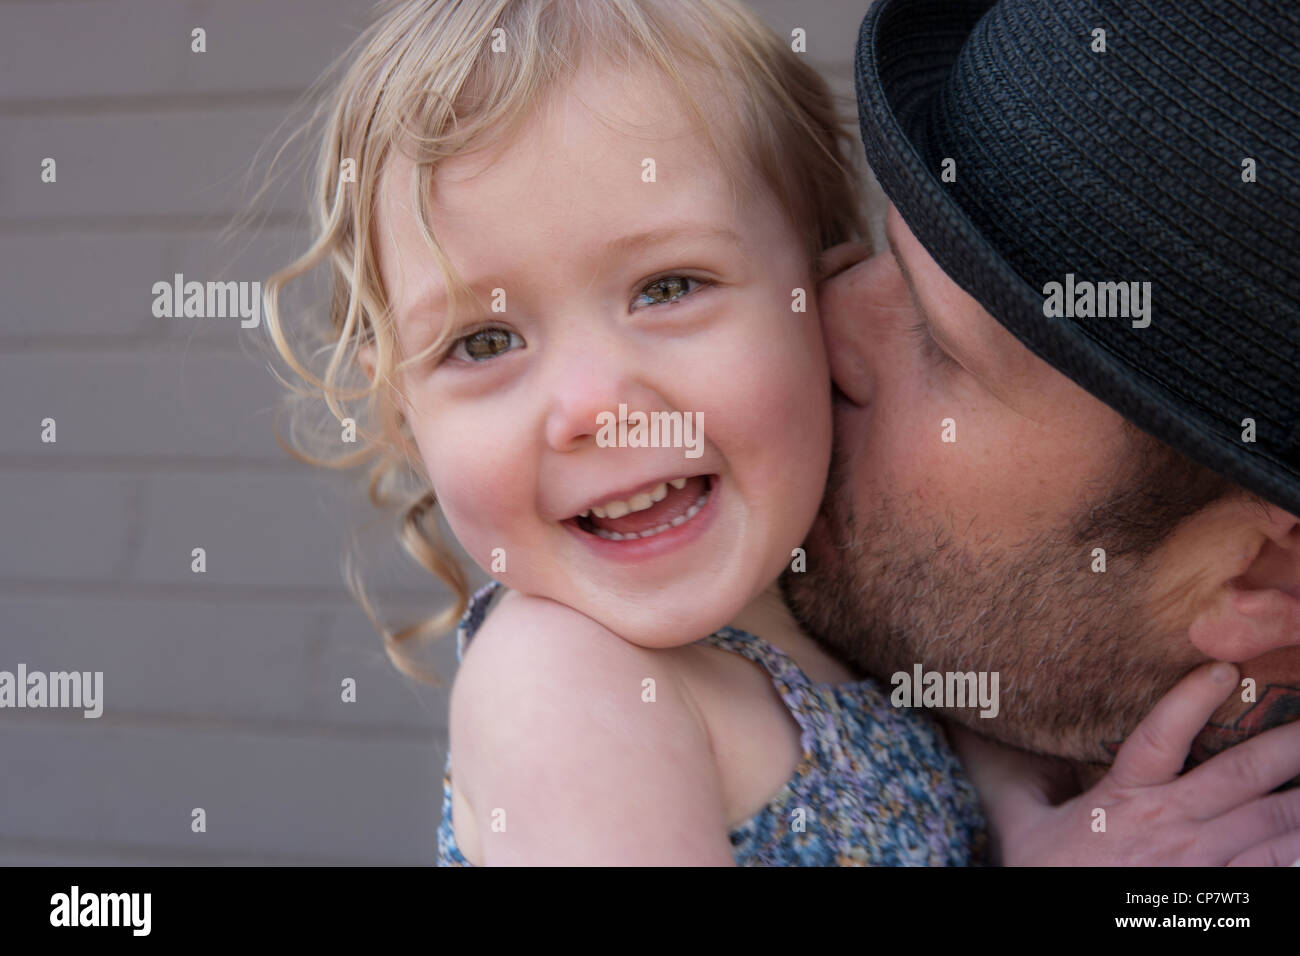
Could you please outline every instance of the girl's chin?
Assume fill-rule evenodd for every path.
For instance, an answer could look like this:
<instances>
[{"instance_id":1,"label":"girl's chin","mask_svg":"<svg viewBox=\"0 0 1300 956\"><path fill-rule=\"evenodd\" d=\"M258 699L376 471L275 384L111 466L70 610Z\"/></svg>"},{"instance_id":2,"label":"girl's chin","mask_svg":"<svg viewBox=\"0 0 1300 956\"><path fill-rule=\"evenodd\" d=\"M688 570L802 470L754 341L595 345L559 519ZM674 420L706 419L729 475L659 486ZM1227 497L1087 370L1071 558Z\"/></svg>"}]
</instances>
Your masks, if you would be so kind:
<instances>
[{"instance_id":1,"label":"girl's chin","mask_svg":"<svg viewBox=\"0 0 1300 956\"><path fill-rule=\"evenodd\" d=\"M676 593L633 598L606 593L593 597L584 613L630 643L646 649L664 649L678 647L693 643L724 626L734 619L746 602L743 595L736 595L734 601L728 601L726 596L702 590L690 591L683 589L680 599ZM700 599L701 593L708 599L703 603ZM702 581L702 587L707 589L708 583Z\"/></svg>"}]
</instances>

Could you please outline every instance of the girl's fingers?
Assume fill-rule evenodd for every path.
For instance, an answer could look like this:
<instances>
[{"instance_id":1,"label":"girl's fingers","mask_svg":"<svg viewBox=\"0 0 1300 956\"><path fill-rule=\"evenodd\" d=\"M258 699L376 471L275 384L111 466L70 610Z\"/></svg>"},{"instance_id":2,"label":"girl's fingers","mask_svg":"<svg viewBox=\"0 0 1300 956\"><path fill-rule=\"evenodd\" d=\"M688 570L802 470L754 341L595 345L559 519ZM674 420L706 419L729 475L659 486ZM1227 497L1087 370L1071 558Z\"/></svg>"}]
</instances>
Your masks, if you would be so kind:
<instances>
[{"instance_id":1,"label":"girl's fingers","mask_svg":"<svg viewBox=\"0 0 1300 956\"><path fill-rule=\"evenodd\" d=\"M1221 815L1253 798L1269 792L1300 774L1300 722L1293 722L1261 733L1218 754L1186 774L1175 784L1173 790L1182 802L1197 818L1207 819Z\"/></svg>"},{"instance_id":2,"label":"girl's fingers","mask_svg":"<svg viewBox=\"0 0 1300 956\"><path fill-rule=\"evenodd\" d=\"M1300 788L1252 801L1204 825L1209 828L1200 842L1218 864L1228 860L1241 859L1265 846L1281 846L1287 839L1300 837ZM1287 864L1300 857L1300 844L1297 844L1295 856L1287 860Z\"/></svg>"},{"instance_id":3,"label":"girl's fingers","mask_svg":"<svg viewBox=\"0 0 1300 956\"><path fill-rule=\"evenodd\" d=\"M1185 764L1192 742L1235 686L1238 672L1236 666L1223 662L1215 662L1198 667L1170 690L1132 733L1121 747L1106 779L1112 785L1124 788L1164 785L1175 779Z\"/></svg>"}]
</instances>

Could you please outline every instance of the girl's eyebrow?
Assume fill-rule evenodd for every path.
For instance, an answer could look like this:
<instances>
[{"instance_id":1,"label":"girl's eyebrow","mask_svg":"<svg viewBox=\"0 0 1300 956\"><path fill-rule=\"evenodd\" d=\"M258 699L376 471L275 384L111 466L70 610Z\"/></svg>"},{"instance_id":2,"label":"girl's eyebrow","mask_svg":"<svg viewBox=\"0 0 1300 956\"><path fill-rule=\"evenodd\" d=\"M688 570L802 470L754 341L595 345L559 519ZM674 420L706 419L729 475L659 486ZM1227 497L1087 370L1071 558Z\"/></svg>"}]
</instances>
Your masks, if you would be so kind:
<instances>
[{"instance_id":1,"label":"girl's eyebrow","mask_svg":"<svg viewBox=\"0 0 1300 956\"><path fill-rule=\"evenodd\" d=\"M682 223L665 226L619 237L606 243L604 248L609 252L627 252L682 239L693 238L704 238L724 241L744 246L744 240L733 229L703 224Z\"/></svg>"},{"instance_id":2,"label":"girl's eyebrow","mask_svg":"<svg viewBox=\"0 0 1300 956\"><path fill-rule=\"evenodd\" d=\"M605 255L623 255L676 241L702 239L732 243L744 249L746 244L740 235L732 229L703 223L676 223L625 235L603 243L602 250ZM441 308L446 302L446 290L441 282L434 282L418 294L412 303L398 318L399 325L411 322L415 315ZM489 289L500 283L483 278L476 278L466 284L480 295L483 289Z\"/></svg>"},{"instance_id":3,"label":"girl's eyebrow","mask_svg":"<svg viewBox=\"0 0 1300 956\"><path fill-rule=\"evenodd\" d=\"M439 281L435 280L417 295L412 303L398 315L396 323L399 328L413 323L419 315L436 311L445 305L447 297L444 285ZM477 284L469 283L470 288L475 294L482 295L484 288L490 292L497 284L478 280Z\"/></svg>"}]
</instances>

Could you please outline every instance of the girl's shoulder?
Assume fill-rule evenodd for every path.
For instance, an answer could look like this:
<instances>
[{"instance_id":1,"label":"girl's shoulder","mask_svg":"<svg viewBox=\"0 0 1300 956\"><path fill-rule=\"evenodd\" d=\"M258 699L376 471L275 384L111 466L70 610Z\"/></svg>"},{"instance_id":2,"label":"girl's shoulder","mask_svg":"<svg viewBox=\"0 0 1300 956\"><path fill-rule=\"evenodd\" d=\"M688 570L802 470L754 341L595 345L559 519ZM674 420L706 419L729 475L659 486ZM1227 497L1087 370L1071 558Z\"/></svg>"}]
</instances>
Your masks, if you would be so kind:
<instances>
[{"instance_id":1,"label":"girl's shoulder","mask_svg":"<svg viewBox=\"0 0 1300 956\"><path fill-rule=\"evenodd\" d=\"M511 712L557 699L560 695L594 700L611 696L617 700L626 697L632 702L679 703L706 734L704 718L691 695L686 673L691 661L677 649L648 649L631 643L593 619L555 601L499 588L490 612L480 617L463 647L463 654L451 692L451 721L454 738L458 727L488 727L502 709L503 698L508 698Z\"/></svg>"},{"instance_id":2,"label":"girl's shoulder","mask_svg":"<svg viewBox=\"0 0 1300 956\"><path fill-rule=\"evenodd\" d=\"M574 780L582 780L585 830L572 839L638 832L634 815L653 805L664 819L640 822L652 844L637 850L651 858L665 850L656 844L688 824L703 835L722 809L715 761L706 725L690 697L675 654L633 645L589 618L553 601L507 593L482 621L467 648L451 694L450 743L456 787L472 820L473 810L494 807L526 808L530 826L545 826L571 812ZM701 844L699 862L730 860L724 833ZM598 849L584 845L564 848L578 859L600 859Z\"/></svg>"},{"instance_id":3,"label":"girl's shoulder","mask_svg":"<svg viewBox=\"0 0 1300 956\"><path fill-rule=\"evenodd\" d=\"M527 595L501 587L487 592L470 628L462 627L464 635L461 665L457 678L471 668L515 666L522 657L531 667L544 666L553 677L567 671L574 676L592 671L590 654L605 659L613 657L655 659L660 652L633 644L586 615L553 600ZM663 664L671 663L666 655ZM486 613L489 600L492 608Z\"/></svg>"}]
</instances>

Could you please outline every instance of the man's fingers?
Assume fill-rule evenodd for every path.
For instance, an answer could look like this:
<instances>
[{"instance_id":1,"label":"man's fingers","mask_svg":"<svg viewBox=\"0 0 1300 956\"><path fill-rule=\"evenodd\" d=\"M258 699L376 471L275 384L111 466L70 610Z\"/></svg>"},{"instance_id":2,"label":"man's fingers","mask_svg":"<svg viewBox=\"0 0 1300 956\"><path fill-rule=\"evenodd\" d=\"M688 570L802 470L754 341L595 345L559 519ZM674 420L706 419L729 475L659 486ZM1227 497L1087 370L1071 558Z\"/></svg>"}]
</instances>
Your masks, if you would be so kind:
<instances>
[{"instance_id":1,"label":"man's fingers","mask_svg":"<svg viewBox=\"0 0 1300 956\"><path fill-rule=\"evenodd\" d=\"M1236 667L1223 661L1198 667L1170 690L1139 725L1120 748L1107 779L1112 784L1123 788L1162 785L1175 779L1185 764L1192 742L1235 686L1238 672Z\"/></svg>"},{"instance_id":2,"label":"man's fingers","mask_svg":"<svg viewBox=\"0 0 1300 956\"><path fill-rule=\"evenodd\" d=\"M1216 817L1253 798L1269 792L1300 774L1300 722L1294 722L1263 732L1216 755L1183 776L1175 785L1184 805L1192 809L1201 820Z\"/></svg>"},{"instance_id":3,"label":"man's fingers","mask_svg":"<svg viewBox=\"0 0 1300 956\"><path fill-rule=\"evenodd\" d=\"M1227 865L1232 866L1300 866L1300 831L1268 841L1250 849L1232 859Z\"/></svg>"},{"instance_id":4,"label":"man's fingers","mask_svg":"<svg viewBox=\"0 0 1300 956\"><path fill-rule=\"evenodd\" d=\"M1280 846L1277 841L1290 837L1300 836L1300 788L1254 800L1206 824L1209 828L1204 839L1205 848L1217 862L1243 858L1248 853L1260 851L1261 846ZM1300 845L1295 856L1300 859ZM1253 848L1243 853L1242 847Z\"/></svg>"},{"instance_id":5,"label":"man's fingers","mask_svg":"<svg viewBox=\"0 0 1300 956\"><path fill-rule=\"evenodd\" d=\"M818 258L816 282L820 283L862 261L871 255L871 248L862 242L848 241L824 250Z\"/></svg>"}]
</instances>

